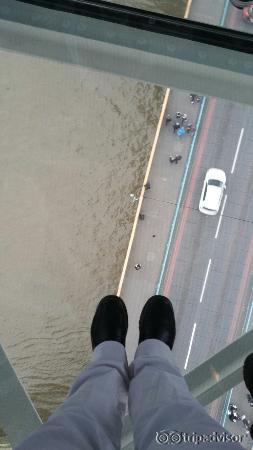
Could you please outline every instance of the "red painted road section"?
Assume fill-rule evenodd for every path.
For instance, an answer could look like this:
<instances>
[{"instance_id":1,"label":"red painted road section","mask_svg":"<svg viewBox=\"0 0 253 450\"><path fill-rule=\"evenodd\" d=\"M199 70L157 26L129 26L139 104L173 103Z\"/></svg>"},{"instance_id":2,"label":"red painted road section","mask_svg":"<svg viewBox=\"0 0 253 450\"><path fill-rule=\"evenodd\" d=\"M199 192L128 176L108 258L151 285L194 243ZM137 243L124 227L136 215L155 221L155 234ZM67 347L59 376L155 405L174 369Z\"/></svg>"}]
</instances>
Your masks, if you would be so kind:
<instances>
[{"instance_id":1,"label":"red painted road section","mask_svg":"<svg viewBox=\"0 0 253 450\"><path fill-rule=\"evenodd\" d=\"M169 267L164 281L162 294L168 297L172 282L175 269L176 263L182 240L188 216L192 198L196 183L196 181L203 156L206 142L208 137L209 128L212 121L213 116L216 104L216 98L210 98L209 102L205 116L205 124L201 132L199 139L196 155L194 159L194 165L187 192L185 203L182 210L181 219L179 224L176 238L175 243L171 257L169 263Z\"/></svg>"},{"instance_id":2,"label":"red painted road section","mask_svg":"<svg viewBox=\"0 0 253 450\"><path fill-rule=\"evenodd\" d=\"M236 335L240 334L238 328L241 323L242 314L243 310L243 303L245 299L244 295L248 284L249 277L251 274L253 258L253 235L250 241L243 272L237 297L236 299L235 306L233 313L233 317L230 324L230 327L227 339L227 344L230 344L234 339Z\"/></svg>"}]
</instances>

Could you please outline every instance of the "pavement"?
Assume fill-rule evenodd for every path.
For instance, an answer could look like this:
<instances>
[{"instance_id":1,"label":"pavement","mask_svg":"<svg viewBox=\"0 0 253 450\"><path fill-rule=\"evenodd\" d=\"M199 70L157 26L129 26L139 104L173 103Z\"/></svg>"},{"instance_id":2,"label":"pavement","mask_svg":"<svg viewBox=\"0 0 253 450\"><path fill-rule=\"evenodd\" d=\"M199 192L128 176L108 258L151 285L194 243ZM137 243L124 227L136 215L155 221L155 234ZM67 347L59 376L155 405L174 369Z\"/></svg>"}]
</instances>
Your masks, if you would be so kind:
<instances>
[{"instance_id":1,"label":"pavement","mask_svg":"<svg viewBox=\"0 0 253 450\"><path fill-rule=\"evenodd\" d=\"M125 276L121 294L126 303L129 315L129 329L126 347L129 362L133 357L138 341L138 317L147 299L156 292L169 231L174 215L186 161L191 147L192 137L188 135L179 137L173 132L172 123L165 126L165 118L168 113L175 117L176 112L180 111L187 114L191 123L195 124L199 109L199 104L191 105L188 93L172 91L170 95L162 125L154 159L149 177L150 189L145 191L141 212L144 216L144 220L139 220ZM170 164L169 159L169 154L180 154L184 158L176 164ZM134 267L137 262L143 267L137 272Z\"/></svg>"},{"instance_id":2,"label":"pavement","mask_svg":"<svg viewBox=\"0 0 253 450\"><path fill-rule=\"evenodd\" d=\"M177 336L174 347L174 353L177 364L183 373L194 368L252 327L252 316L253 218L253 160L252 156L253 134L253 108L215 98L203 99L201 104L190 105L189 93L172 90L165 110L173 116L178 110L187 113L191 123L197 124L197 134L194 138L176 136L170 126L162 125L149 177L151 187L145 194L142 204L141 211L146 217L138 223L121 291L129 313L129 329L126 348L129 362L133 359L138 340L138 320L142 307L150 296L158 292L168 296L173 302L177 325ZM253 28L242 21L241 12L221 1L210 12L210 2L203 0L193 0L189 18L252 32ZM211 167L223 169L227 175L227 187L219 214L212 217L201 214L197 209L206 171ZM235 425L225 419L229 400L236 403L253 418L246 400L246 388L241 384L207 408L211 415L222 423L231 432L243 432L242 423ZM169 154L182 154L183 158L177 165L171 165L168 160ZM143 266L138 272L134 268L137 262ZM243 443L246 448L251 448L251 440Z\"/></svg>"}]
</instances>

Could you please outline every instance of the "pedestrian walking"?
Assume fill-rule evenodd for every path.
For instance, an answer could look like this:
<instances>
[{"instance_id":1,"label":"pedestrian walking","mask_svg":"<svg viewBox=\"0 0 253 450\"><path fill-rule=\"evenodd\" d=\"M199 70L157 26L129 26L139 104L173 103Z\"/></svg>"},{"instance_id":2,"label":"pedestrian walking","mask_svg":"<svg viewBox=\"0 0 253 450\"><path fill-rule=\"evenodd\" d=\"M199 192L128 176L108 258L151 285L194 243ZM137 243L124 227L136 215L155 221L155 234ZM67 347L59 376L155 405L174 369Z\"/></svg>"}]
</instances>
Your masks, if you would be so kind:
<instances>
[{"instance_id":1,"label":"pedestrian walking","mask_svg":"<svg viewBox=\"0 0 253 450\"><path fill-rule=\"evenodd\" d=\"M140 270L142 266L140 266L142 265L138 263L137 264L136 263L134 267L136 270Z\"/></svg>"},{"instance_id":2,"label":"pedestrian walking","mask_svg":"<svg viewBox=\"0 0 253 450\"><path fill-rule=\"evenodd\" d=\"M172 120L171 115L169 114L167 114L166 118L165 123L166 127Z\"/></svg>"},{"instance_id":3,"label":"pedestrian walking","mask_svg":"<svg viewBox=\"0 0 253 450\"><path fill-rule=\"evenodd\" d=\"M186 133L186 131L184 127L179 127L177 130L177 135L180 137L185 135Z\"/></svg>"},{"instance_id":4,"label":"pedestrian walking","mask_svg":"<svg viewBox=\"0 0 253 450\"><path fill-rule=\"evenodd\" d=\"M174 155L176 156L170 155L170 158L169 156L170 163L174 163L174 161L177 165L178 161L179 161L183 158L182 157L181 155Z\"/></svg>"},{"instance_id":5,"label":"pedestrian walking","mask_svg":"<svg viewBox=\"0 0 253 450\"><path fill-rule=\"evenodd\" d=\"M151 187L149 180L144 186L145 188L145 190L149 190Z\"/></svg>"},{"instance_id":6,"label":"pedestrian walking","mask_svg":"<svg viewBox=\"0 0 253 450\"><path fill-rule=\"evenodd\" d=\"M182 126L187 119L187 115L188 114L184 113L181 118L181 122Z\"/></svg>"},{"instance_id":7,"label":"pedestrian walking","mask_svg":"<svg viewBox=\"0 0 253 450\"><path fill-rule=\"evenodd\" d=\"M192 124L190 123L188 123L185 128L186 129L186 133L189 134L191 132L192 128Z\"/></svg>"},{"instance_id":8,"label":"pedestrian walking","mask_svg":"<svg viewBox=\"0 0 253 450\"><path fill-rule=\"evenodd\" d=\"M176 118L179 119L180 119L182 115L181 112L177 112L176 114Z\"/></svg>"},{"instance_id":9,"label":"pedestrian walking","mask_svg":"<svg viewBox=\"0 0 253 450\"><path fill-rule=\"evenodd\" d=\"M190 100L191 104L194 104L196 99L196 94L190 94Z\"/></svg>"},{"instance_id":10,"label":"pedestrian walking","mask_svg":"<svg viewBox=\"0 0 253 450\"><path fill-rule=\"evenodd\" d=\"M250 428L250 423L248 419L247 419L245 414L243 414L240 419L241 419L242 422L246 431L246 434L249 434L250 430L251 426Z\"/></svg>"},{"instance_id":11,"label":"pedestrian walking","mask_svg":"<svg viewBox=\"0 0 253 450\"><path fill-rule=\"evenodd\" d=\"M230 404L228 410L228 417L231 422L236 423L239 419L240 421L240 415L239 417L237 406L233 404Z\"/></svg>"},{"instance_id":12,"label":"pedestrian walking","mask_svg":"<svg viewBox=\"0 0 253 450\"><path fill-rule=\"evenodd\" d=\"M176 132L180 127L180 123L178 122L177 122L175 124L174 122L173 128L175 134Z\"/></svg>"},{"instance_id":13,"label":"pedestrian walking","mask_svg":"<svg viewBox=\"0 0 253 450\"><path fill-rule=\"evenodd\" d=\"M240 418L237 411L231 410L233 411L229 411L228 416L229 420L234 423L235 423L240 420Z\"/></svg>"},{"instance_id":14,"label":"pedestrian walking","mask_svg":"<svg viewBox=\"0 0 253 450\"><path fill-rule=\"evenodd\" d=\"M199 103L201 99L201 97L200 97L196 94L190 94L190 100L191 104L194 104L195 102Z\"/></svg>"}]
</instances>

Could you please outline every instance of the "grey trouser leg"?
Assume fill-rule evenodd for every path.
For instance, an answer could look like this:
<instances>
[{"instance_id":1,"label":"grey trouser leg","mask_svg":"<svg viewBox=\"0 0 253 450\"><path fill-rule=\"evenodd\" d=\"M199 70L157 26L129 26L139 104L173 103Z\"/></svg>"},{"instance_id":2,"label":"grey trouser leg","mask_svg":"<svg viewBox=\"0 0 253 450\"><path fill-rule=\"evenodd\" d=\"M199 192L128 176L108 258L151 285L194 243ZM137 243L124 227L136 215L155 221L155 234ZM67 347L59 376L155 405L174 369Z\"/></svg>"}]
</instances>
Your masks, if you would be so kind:
<instances>
[{"instance_id":1,"label":"grey trouser leg","mask_svg":"<svg viewBox=\"0 0 253 450\"><path fill-rule=\"evenodd\" d=\"M94 350L91 361L81 372L76 379L65 401L50 417L48 421L33 432L16 450L119 450L121 437L122 421L126 407L129 382L127 360L124 346L118 342L107 341L98 345Z\"/></svg>"},{"instance_id":2,"label":"grey trouser leg","mask_svg":"<svg viewBox=\"0 0 253 450\"><path fill-rule=\"evenodd\" d=\"M138 346L134 360L130 366L129 410L133 424L136 450L156 450L164 448L171 448L171 444L167 444L170 439L179 441L181 435L174 434L174 438L169 432L174 430L180 433L188 433L190 438L194 433L215 436L206 438L214 440L210 443L206 442L198 445L187 442L173 446L184 450L200 448L218 450L225 447L237 450L243 448L238 443L228 442L223 444L218 442L214 432L220 433L224 436L230 434L206 413L204 408L193 398L183 377L174 363L172 352L166 344L156 339L149 339L144 341ZM165 429L168 433L155 434ZM155 440L160 439L160 443Z\"/></svg>"}]
</instances>

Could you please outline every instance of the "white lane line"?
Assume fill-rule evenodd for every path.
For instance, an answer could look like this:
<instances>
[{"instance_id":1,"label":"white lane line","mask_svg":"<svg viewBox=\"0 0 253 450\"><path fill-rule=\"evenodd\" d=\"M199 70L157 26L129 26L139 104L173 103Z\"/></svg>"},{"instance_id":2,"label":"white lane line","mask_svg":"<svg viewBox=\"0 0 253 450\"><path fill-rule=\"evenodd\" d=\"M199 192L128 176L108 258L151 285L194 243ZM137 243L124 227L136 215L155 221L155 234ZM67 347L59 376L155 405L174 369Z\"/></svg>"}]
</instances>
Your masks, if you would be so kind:
<instances>
[{"instance_id":1,"label":"white lane line","mask_svg":"<svg viewBox=\"0 0 253 450\"><path fill-rule=\"evenodd\" d=\"M211 263L211 259L209 259L208 266L207 268L205 277L204 282L202 289L200 300L200 304L202 301L203 297L207 281L208 275L210 269Z\"/></svg>"},{"instance_id":2,"label":"white lane line","mask_svg":"<svg viewBox=\"0 0 253 450\"><path fill-rule=\"evenodd\" d=\"M190 342L190 343L186 359L184 367L185 371L187 367L190 354L192 345L195 332L196 328L196 323L194 323L194 324L191 337Z\"/></svg>"},{"instance_id":3,"label":"white lane line","mask_svg":"<svg viewBox=\"0 0 253 450\"><path fill-rule=\"evenodd\" d=\"M244 128L242 128L240 134L238 142L236 151L232 167L231 172L231 174L233 174L235 167L235 166L237 159L241 143L244 132Z\"/></svg>"},{"instance_id":4,"label":"white lane line","mask_svg":"<svg viewBox=\"0 0 253 450\"><path fill-rule=\"evenodd\" d=\"M216 229L215 239L217 239L219 231L219 230L221 223L224 211L225 206L227 199L227 195L225 195L225 196L221 212L220 217L218 222L217 231Z\"/></svg>"}]
</instances>

